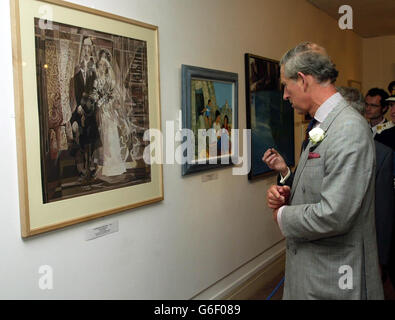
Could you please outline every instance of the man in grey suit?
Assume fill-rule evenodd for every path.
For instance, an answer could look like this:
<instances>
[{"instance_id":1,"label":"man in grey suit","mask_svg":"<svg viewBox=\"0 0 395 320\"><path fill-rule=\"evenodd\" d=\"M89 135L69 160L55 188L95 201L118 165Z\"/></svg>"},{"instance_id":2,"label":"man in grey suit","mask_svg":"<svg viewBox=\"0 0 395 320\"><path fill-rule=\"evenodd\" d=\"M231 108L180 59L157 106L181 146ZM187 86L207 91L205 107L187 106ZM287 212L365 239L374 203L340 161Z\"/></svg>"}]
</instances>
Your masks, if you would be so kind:
<instances>
[{"instance_id":1,"label":"man in grey suit","mask_svg":"<svg viewBox=\"0 0 395 320\"><path fill-rule=\"evenodd\" d=\"M273 209L273 217L286 239L286 259L284 299L383 299L383 290L380 279L374 218L375 147L369 126L357 112L353 110L337 91L334 84L338 75L337 70L324 49L313 43L302 43L285 54L281 61L281 78L284 85L284 98L290 101L297 112L302 113L308 112L315 120L315 126L310 132L310 141L301 156L292 184L292 189L275 185L271 186L267 193L268 206Z\"/></svg>"}]
</instances>

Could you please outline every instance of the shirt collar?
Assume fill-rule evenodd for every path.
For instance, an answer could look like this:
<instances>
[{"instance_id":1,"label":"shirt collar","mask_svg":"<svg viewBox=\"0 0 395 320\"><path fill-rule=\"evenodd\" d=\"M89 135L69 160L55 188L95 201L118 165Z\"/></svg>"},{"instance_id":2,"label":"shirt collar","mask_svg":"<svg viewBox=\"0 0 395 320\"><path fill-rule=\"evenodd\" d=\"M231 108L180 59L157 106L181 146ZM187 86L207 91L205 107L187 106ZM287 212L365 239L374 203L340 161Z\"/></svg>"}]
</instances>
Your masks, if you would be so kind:
<instances>
[{"instance_id":1,"label":"shirt collar","mask_svg":"<svg viewBox=\"0 0 395 320\"><path fill-rule=\"evenodd\" d=\"M378 128L376 127L386 122L386 118L382 118L384 119L379 123L374 126L370 126L373 128Z\"/></svg>"},{"instance_id":2,"label":"shirt collar","mask_svg":"<svg viewBox=\"0 0 395 320\"><path fill-rule=\"evenodd\" d=\"M315 114L314 118L320 123L324 122L326 118L329 114L339 103L343 98L341 94L338 92L334 94L323 103L318 109Z\"/></svg>"}]
</instances>

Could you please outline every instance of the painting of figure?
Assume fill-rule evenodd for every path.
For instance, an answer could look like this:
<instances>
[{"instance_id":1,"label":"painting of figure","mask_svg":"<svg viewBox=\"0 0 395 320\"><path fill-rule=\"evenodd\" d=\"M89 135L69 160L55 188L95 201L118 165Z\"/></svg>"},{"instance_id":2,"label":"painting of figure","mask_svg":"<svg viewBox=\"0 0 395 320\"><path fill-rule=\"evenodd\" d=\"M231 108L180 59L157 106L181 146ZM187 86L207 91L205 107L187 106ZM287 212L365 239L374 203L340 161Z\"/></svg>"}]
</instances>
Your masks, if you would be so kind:
<instances>
[{"instance_id":1,"label":"painting of figure","mask_svg":"<svg viewBox=\"0 0 395 320\"><path fill-rule=\"evenodd\" d=\"M149 127L148 81L147 73L147 45L145 41L133 39L52 21L51 28L40 28L39 19L35 19L35 46L37 73L37 87L40 130L41 177L44 203L151 182L151 167L143 161L143 150L148 143L143 140L144 133Z\"/></svg>"},{"instance_id":2,"label":"painting of figure","mask_svg":"<svg viewBox=\"0 0 395 320\"><path fill-rule=\"evenodd\" d=\"M231 129L234 121L233 117L234 111L234 84L225 82L199 79L192 79L191 84L192 129L195 137L195 160L209 159L211 157L228 156L232 154L231 143ZM205 147L199 146L199 132L205 134Z\"/></svg>"},{"instance_id":3,"label":"painting of figure","mask_svg":"<svg viewBox=\"0 0 395 320\"><path fill-rule=\"evenodd\" d=\"M246 80L247 129L251 129L251 170L249 174L249 179L257 178L271 171L262 160L263 155L267 149L274 148L280 152L284 157L289 166L294 165L294 115L293 110L288 101L284 101L282 97L283 93L280 83L280 67L277 61L271 60L253 55L245 54Z\"/></svg>"}]
</instances>

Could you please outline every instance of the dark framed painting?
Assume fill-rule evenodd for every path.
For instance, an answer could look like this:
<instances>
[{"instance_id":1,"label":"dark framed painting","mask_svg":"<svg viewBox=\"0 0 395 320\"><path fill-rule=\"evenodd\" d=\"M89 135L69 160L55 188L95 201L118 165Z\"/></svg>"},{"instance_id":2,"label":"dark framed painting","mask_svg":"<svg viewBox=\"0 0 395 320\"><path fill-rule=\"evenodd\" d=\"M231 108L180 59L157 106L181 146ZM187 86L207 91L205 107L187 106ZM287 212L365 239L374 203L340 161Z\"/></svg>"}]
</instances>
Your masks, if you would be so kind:
<instances>
[{"instance_id":1,"label":"dark framed painting","mask_svg":"<svg viewBox=\"0 0 395 320\"><path fill-rule=\"evenodd\" d=\"M160 129L158 27L67 2L55 0L11 0L16 121L18 140L18 162L22 236L26 237L158 201L163 200L162 166L144 159L144 151L150 142L143 138L148 129Z\"/></svg>"},{"instance_id":2,"label":"dark framed painting","mask_svg":"<svg viewBox=\"0 0 395 320\"><path fill-rule=\"evenodd\" d=\"M233 135L232 130L238 130L238 74L234 73L186 65L182 65L182 125L184 132L184 138L183 142L187 147L183 155L185 160L182 166L182 175L228 166L233 164L232 159L235 150L232 138Z\"/></svg>"},{"instance_id":3,"label":"dark framed painting","mask_svg":"<svg viewBox=\"0 0 395 320\"><path fill-rule=\"evenodd\" d=\"M280 79L280 69L279 62L274 60L265 58L251 54L245 54L246 88L247 128L251 130L251 169L248 176L249 180L264 176L273 171L262 160L265 151L270 148L274 148L279 151L289 166L295 165L294 148L294 112L289 102L283 100L283 92Z\"/></svg>"}]
</instances>

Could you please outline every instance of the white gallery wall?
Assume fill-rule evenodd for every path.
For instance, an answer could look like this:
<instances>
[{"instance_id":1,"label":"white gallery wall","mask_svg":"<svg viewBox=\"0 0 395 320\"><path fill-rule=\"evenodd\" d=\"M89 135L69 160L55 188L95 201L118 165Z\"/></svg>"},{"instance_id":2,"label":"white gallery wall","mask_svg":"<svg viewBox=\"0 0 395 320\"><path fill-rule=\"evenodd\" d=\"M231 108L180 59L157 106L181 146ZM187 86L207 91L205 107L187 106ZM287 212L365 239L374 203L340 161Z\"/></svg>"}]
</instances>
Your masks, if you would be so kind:
<instances>
[{"instance_id":1,"label":"white gallery wall","mask_svg":"<svg viewBox=\"0 0 395 320\"><path fill-rule=\"evenodd\" d=\"M267 264L284 249L282 237L265 204L266 188L275 181L274 175L252 183L244 176L233 176L231 168L217 170L218 179L202 183L202 174L182 178L180 165L164 165L164 201L159 203L102 218L22 240L20 234L17 174L10 18L8 1L0 1L0 27L2 31L0 58L2 75L0 79L3 115L0 119L1 134L0 145L0 199L1 203L0 226L0 299L161 299L220 298L241 281ZM177 120L181 106L181 64L185 64L239 73L239 128L244 129L246 123L244 73L244 52L279 60L286 50L304 40L316 41L326 47L340 70L339 84L345 85L349 79L362 81L362 39L350 31L340 30L336 21L303 0L72 0L76 3L158 26L159 34L162 129L167 121ZM86 229L110 221L119 221L119 232L90 241L84 239ZM39 289L39 267L47 264L53 269L53 290ZM299 151L301 127L300 119L296 116L296 155Z\"/></svg>"}]
</instances>

